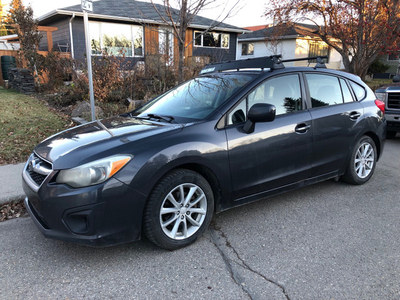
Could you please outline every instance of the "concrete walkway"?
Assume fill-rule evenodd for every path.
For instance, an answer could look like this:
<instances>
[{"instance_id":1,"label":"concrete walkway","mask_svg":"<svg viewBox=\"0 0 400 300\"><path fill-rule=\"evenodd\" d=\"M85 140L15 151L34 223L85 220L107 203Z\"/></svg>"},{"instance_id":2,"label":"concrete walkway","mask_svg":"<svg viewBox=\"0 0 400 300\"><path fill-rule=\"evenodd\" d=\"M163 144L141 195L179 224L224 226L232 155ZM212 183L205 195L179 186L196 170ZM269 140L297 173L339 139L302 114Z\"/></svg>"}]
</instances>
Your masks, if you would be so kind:
<instances>
[{"instance_id":1,"label":"concrete walkway","mask_svg":"<svg viewBox=\"0 0 400 300\"><path fill-rule=\"evenodd\" d=\"M22 171L25 163L19 163L21 164L10 165L6 165L0 166L0 205L9 202L16 200L20 200L26 197L22 188Z\"/></svg>"}]
</instances>

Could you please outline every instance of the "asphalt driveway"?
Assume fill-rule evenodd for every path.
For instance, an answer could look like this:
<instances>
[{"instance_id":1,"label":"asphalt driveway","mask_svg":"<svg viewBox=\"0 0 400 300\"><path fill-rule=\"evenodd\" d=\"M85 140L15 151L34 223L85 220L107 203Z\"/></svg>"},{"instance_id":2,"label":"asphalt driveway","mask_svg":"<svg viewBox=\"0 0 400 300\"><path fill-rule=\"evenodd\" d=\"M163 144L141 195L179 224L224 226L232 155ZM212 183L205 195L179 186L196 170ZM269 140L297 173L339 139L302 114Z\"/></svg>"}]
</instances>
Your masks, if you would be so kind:
<instances>
[{"instance_id":1,"label":"asphalt driveway","mask_svg":"<svg viewBox=\"0 0 400 300\"><path fill-rule=\"evenodd\" d=\"M173 299L390 299L400 299L400 138L393 140L387 141L384 154L371 181L364 186L354 186L339 182L329 181L225 212L215 217L211 228L194 245L172 252L158 249L146 240L108 248L96 249L45 239L34 226L29 217L0 223L0 299Z\"/></svg>"}]
</instances>

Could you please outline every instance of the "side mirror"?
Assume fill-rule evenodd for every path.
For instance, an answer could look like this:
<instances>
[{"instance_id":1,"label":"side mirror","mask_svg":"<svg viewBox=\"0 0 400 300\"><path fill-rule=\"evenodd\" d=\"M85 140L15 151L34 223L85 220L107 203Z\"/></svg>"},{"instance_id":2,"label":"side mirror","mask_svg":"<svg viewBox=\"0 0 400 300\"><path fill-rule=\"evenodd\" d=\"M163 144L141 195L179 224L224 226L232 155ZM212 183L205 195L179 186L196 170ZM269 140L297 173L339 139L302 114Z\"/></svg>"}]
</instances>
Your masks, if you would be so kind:
<instances>
[{"instance_id":1,"label":"side mirror","mask_svg":"<svg viewBox=\"0 0 400 300\"><path fill-rule=\"evenodd\" d=\"M255 123L264 122L270 122L274 121L276 113L276 108L274 105L262 103L257 103L252 106L249 111L247 115L247 120L243 128L244 132L249 133L255 132L254 131L255 127Z\"/></svg>"}]
</instances>

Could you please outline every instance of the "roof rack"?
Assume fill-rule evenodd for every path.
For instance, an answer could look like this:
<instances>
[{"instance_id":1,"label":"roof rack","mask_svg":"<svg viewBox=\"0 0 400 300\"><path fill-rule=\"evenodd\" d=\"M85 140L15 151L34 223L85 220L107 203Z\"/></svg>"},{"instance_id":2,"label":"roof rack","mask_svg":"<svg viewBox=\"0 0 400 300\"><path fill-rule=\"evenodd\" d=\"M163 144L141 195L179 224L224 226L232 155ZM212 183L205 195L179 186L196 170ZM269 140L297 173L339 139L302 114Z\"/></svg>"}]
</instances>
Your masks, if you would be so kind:
<instances>
[{"instance_id":1,"label":"roof rack","mask_svg":"<svg viewBox=\"0 0 400 300\"><path fill-rule=\"evenodd\" d=\"M322 56L302 58L297 59L281 60L282 56L280 55L273 55L271 56L262 57L256 58L252 58L244 60L237 60L214 63L211 63L205 66L200 72L200 74L204 74L214 72L220 72L230 70L253 69L265 69L274 70L286 68L285 67L282 62L288 62L308 60L312 60L316 59L317 61L315 68L326 68L323 58L329 58L326 56Z\"/></svg>"},{"instance_id":2,"label":"roof rack","mask_svg":"<svg viewBox=\"0 0 400 300\"><path fill-rule=\"evenodd\" d=\"M314 57L310 57L294 59L283 60L281 61L282 63L287 62L303 61L306 60L310 61L311 60L317 60L317 64L313 67L316 68L326 68L325 62L322 60L328 58L328 56L316 56Z\"/></svg>"}]
</instances>

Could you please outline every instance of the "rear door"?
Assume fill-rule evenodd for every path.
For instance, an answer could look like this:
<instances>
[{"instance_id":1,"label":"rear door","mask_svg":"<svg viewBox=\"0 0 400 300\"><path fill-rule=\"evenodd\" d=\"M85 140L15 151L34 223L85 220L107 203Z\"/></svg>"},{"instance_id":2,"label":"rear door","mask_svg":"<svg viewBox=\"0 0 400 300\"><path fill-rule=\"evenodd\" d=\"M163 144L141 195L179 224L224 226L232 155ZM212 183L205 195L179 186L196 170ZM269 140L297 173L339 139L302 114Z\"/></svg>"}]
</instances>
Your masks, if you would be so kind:
<instances>
[{"instance_id":1,"label":"rear door","mask_svg":"<svg viewBox=\"0 0 400 300\"><path fill-rule=\"evenodd\" d=\"M308 86L309 96L309 102L311 102L311 107L310 112L312 117L313 137L313 155L312 157L313 169L311 177L315 177L324 176L328 177L333 175L340 169L345 168L349 154L352 150L359 134L363 127L363 109L361 104L355 100L349 86L349 82L343 78L329 74L313 73L305 73L305 80Z\"/></svg>"},{"instance_id":2,"label":"rear door","mask_svg":"<svg viewBox=\"0 0 400 300\"><path fill-rule=\"evenodd\" d=\"M311 114L305 108L299 73L294 73L268 79L262 83L243 99L227 115L227 125L226 129L232 182L235 199L245 201L247 197L260 194L304 180L310 175L312 140ZM268 103L276 106L276 118L273 122L255 124L255 130L251 133L244 133L243 127L249 107L257 103Z\"/></svg>"}]
</instances>

